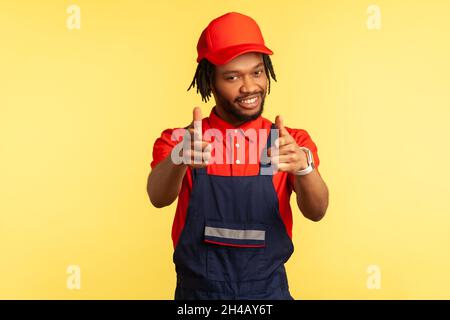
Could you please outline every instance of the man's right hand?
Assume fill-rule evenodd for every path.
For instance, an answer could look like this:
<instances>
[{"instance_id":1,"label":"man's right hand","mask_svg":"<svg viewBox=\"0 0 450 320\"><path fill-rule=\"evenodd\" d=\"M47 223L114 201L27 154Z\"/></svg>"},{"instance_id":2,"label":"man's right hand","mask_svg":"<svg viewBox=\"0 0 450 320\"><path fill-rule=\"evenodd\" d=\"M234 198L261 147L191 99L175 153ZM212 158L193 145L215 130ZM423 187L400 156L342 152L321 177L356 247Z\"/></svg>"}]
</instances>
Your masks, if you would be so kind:
<instances>
[{"instance_id":1,"label":"man's right hand","mask_svg":"<svg viewBox=\"0 0 450 320\"><path fill-rule=\"evenodd\" d=\"M192 168L202 168L207 166L207 162L211 157L211 152L212 146L206 141L202 141L202 117L200 108L196 107L193 111L193 120L190 126L185 129L176 129L183 130L178 137L183 136L183 140L174 147L170 155L153 168L149 176L147 184L147 190L151 203L158 208L164 207L170 205L177 198L182 186L182 182L188 166Z\"/></svg>"},{"instance_id":2,"label":"man's right hand","mask_svg":"<svg viewBox=\"0 0 450 320\"><path fill-rule=\"evenodd\" d=\"M183 163L192 168L203 168L207 166L208 162L211 158L211 153L212 145L207 141L203 140L202 136L202 115L201 110L198 106L193 109L193 121L187 129L182 142L183 146L182 151Z\"/></svg>"}]
</instances>

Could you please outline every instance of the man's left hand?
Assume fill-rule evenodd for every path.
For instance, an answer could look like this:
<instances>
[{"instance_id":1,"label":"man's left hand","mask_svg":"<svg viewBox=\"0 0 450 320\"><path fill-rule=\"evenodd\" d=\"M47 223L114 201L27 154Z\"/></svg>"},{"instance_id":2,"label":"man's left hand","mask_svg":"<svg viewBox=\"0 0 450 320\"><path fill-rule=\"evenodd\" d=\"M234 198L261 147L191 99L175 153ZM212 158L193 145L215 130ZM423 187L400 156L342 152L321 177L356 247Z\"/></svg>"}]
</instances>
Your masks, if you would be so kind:
<instances>
[{"instance_id":1,"label":"man's left hand","mask_svg":"<svg viewBox=\"0 0 450 320\"><path fill-rule=\"evenodd\" d=\"M295 174L297 171L305 169L308 165L307 156L306 152L299 147L295 140L288 132L284 126L282 117L278 115L275 120L275 124L279 132L279 138L275 140L275 146L270 148L268 153L271 159L271 163L276 167L278 171L289 172L287 173Z\"/></svg>"}]
</instances>

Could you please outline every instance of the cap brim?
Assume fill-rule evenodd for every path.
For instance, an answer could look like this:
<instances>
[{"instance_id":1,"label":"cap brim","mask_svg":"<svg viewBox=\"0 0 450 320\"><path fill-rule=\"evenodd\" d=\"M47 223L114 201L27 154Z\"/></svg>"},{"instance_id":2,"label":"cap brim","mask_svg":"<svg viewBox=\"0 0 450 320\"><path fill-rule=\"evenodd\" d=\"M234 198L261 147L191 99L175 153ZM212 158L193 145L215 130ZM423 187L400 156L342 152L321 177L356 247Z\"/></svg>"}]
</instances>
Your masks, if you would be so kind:
<instances>
[{"instance_id":1,"label":"cap brim","mask_svg":"<svg viewBox=\"0 0 450 320\"><path fill-rule=\"evenodd\" d=\"M209 60L212 63L216 65L224 65L238 56L250 52L256 52L271 55L274 53L265 46L260 44L242 44L235 46L231 47L212 53L206 55L205 58Z\"/></svg>"}]
</instances>

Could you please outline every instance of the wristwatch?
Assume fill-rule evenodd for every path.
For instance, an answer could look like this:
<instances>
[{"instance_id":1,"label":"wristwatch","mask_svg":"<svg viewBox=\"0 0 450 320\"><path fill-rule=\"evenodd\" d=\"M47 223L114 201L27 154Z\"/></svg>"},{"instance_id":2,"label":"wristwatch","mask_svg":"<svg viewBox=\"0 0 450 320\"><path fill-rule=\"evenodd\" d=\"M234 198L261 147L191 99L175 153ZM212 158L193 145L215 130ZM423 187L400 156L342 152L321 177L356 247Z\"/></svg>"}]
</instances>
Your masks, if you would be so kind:
<instances>
[{"instance_id":1,"label":"wristwatch","mask_svg":"<svg viewBox=\"0 0 450 320\"><path fill-rule=\"evenodd\" d=\"M299 147L307 153L307 159L308 165L306 168L302 170L297 170L299 171L295 172L295 175L306 175L310 173L314 170L315 166L314 165L314 161L312 153L308 148L304 147Z\"/></svg>"}]
</instances>

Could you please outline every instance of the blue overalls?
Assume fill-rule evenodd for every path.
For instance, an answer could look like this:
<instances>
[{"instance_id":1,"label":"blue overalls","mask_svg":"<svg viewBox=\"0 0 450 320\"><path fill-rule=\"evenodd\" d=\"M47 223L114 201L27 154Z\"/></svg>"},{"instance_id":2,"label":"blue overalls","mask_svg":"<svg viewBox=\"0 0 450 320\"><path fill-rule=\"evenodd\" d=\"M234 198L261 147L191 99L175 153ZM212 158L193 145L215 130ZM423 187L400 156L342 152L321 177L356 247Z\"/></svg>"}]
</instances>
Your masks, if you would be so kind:
<instances>
[{"instance_id":1,"label":"blue overalls","mask_svg":"<svg viewBox=\"0 0 450 320\"><path fill-rule=\"evenodd\" d=\"M191 193L185 225L178 241L173 257L177 273L177 285L174 299L219 299L223 300L244 299L278 299L291 300L284 264L293 253L293 246L279 213L277 196L272 180L272 175L261 174L263 167L271 166L260 162L260 175L250 176L226 176L208 175L205 168L193 170L193 188ZM270 147L272 132L268 138L266 148Z\"/></svg>"}]
</instances>

